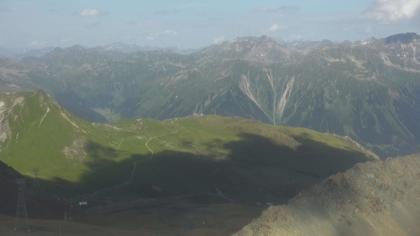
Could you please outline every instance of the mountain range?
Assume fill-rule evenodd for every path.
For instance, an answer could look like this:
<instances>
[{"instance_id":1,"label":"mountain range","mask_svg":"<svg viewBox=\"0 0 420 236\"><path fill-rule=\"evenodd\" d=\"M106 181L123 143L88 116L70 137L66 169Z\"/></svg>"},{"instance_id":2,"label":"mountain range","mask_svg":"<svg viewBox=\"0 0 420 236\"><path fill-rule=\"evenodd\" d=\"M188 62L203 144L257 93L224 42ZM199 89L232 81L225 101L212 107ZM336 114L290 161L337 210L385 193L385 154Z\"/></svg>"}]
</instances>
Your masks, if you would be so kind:
<instances>
[{"instance_id":1,"label":"mountain range","mask_svg":"<svg viewBox=\"0 0 420 236\"><path fill-rule=\"evenodd\" d=\"M195 114L233 116L248 118L276 125L280 124L308 128L350 137L383 157L412 153L420 150L420 92L420 37L414 33L394 35L386 38L352 42L280 42L267 37L246 37L213 45L190 53L181 53L171 50L118 50L119 47L108 47L86 48L79 46L63 49L57 48L40 57L27 57L20 59L1 59L0 64L0 84L3 89L41 89L47 91L63 106L76 115L91 121L102 122L139 118L167 119Z\"/></svg>"}]
</instances>

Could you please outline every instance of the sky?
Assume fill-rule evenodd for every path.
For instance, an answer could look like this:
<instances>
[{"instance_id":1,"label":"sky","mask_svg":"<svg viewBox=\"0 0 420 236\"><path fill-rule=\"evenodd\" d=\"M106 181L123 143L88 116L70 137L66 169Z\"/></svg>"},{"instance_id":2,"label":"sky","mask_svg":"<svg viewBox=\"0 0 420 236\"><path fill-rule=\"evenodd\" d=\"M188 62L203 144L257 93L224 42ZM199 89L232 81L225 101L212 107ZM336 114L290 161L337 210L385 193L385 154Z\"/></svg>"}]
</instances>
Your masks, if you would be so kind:
<instances>
[{"instance_id":1,"label":"sky","mask_svg":"<svg viewBox=\"0 0 420 236\"><path fill-rule=\"evenodd\" d=\"M135 44L140 46L161 47L174 47L182 49L193 49L245 36L267 35L274 38L287 41L302 40L320 40L327 39L335 41L352 40L361 40L373 37L383 37L397 33L408 32L420 32L420 0L155 0L151 1L137 0L0 0L0 48L14 48L37 49L48 47L68 47L76 44L90 47L115 43Z\"/></svg>"}]
</instances>

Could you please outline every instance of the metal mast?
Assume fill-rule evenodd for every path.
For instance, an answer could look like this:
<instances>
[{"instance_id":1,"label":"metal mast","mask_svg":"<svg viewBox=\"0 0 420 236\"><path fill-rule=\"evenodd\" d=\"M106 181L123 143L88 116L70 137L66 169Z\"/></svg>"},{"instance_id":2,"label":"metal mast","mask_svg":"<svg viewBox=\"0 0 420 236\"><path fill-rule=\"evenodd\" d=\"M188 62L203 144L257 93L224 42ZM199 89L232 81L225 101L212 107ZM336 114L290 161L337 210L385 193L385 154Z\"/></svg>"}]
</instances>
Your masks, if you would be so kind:
<instances>
[{"instance_id":1,"label":"metal mast","mask_svg":"<svg viewBox=\"0 0 420 236\"><path fill-rule=\"evenodd\" d=\"M15 231L23 231L30 232L30 229L28 223L28 214L26 205L25 194L26 182L24 178L18 178L17 180L16 178L17 190L17 201L16 212L15 227Z\"/></svg>"}]
</instances>

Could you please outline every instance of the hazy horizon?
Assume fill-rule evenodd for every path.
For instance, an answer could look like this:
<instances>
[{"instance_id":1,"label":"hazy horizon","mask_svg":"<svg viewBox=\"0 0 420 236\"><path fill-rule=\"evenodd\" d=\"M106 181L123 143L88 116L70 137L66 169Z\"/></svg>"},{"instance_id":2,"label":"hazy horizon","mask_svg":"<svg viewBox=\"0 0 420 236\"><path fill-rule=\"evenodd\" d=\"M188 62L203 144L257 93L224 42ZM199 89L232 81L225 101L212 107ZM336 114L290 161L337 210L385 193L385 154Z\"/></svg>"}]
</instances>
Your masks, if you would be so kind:
<instances>
[{"instance_id":1,"label":"hazy horizon","mask_svg":"<svg viewBox=\"0 0 420 236\"><path fill-rule=\"evenodd\" d=\"M128 1L124 2L91 0L83 1L60 2L49 0L42 0L34 2L26 0L1 0L0 5L0 30L3 34L0 44L0 48L15 50L27 50L51 47L68 47L74 45L92 47L120 43L144 47L163 48L195 49L226 40L231 40L239 37L267 35L278 40L291 41L302 40L317 41L321 40L342 41L348 40L352 41L385 37L393 34L407 32L418 32L420 0L359 0L348 2L333 2L326 0L311 1L307 0L296 2L289 0L276 1L272 0L254 1L231 1L227 3L222 1L182 0L176 1L160 0L152 2L140 1Z\"/></svg>"}]
</instances>

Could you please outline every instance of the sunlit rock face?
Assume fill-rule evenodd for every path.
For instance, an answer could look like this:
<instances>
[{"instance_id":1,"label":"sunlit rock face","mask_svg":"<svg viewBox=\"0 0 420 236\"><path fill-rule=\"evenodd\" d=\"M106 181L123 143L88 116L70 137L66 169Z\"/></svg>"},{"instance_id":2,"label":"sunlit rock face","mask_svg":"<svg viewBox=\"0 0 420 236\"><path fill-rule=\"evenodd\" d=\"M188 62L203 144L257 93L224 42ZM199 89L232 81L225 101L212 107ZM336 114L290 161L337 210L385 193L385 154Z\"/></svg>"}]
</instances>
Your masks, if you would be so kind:
<instances>
[{"instance_id":1,"label":"sunlit rock face","mask_svg":"<svg viewBox=\"0 0 420 236\"><path fill-rule=\"evenodd\" d=\"M414 236L420 234L420 227L418 223L420 216L420 156L411 156L397 159L360 164L345 172L331 177L319 185L303 192L287 205L272 207L267 210L258 218L238 232L235 236L246 236L297 235L398 235Z\"/></svg>"},{"instance_id":2,"label":"sunlit rock face","mask_svg":"<svg viewBox=\"0 0 420 236\"><path fill-rule=\"evenodd\" d=\"M0 101L0 145L6 142L7 139L10 132L9 126L7 121L6 112L6 105L4 101Z\"/></svg>"}]
</instances>

